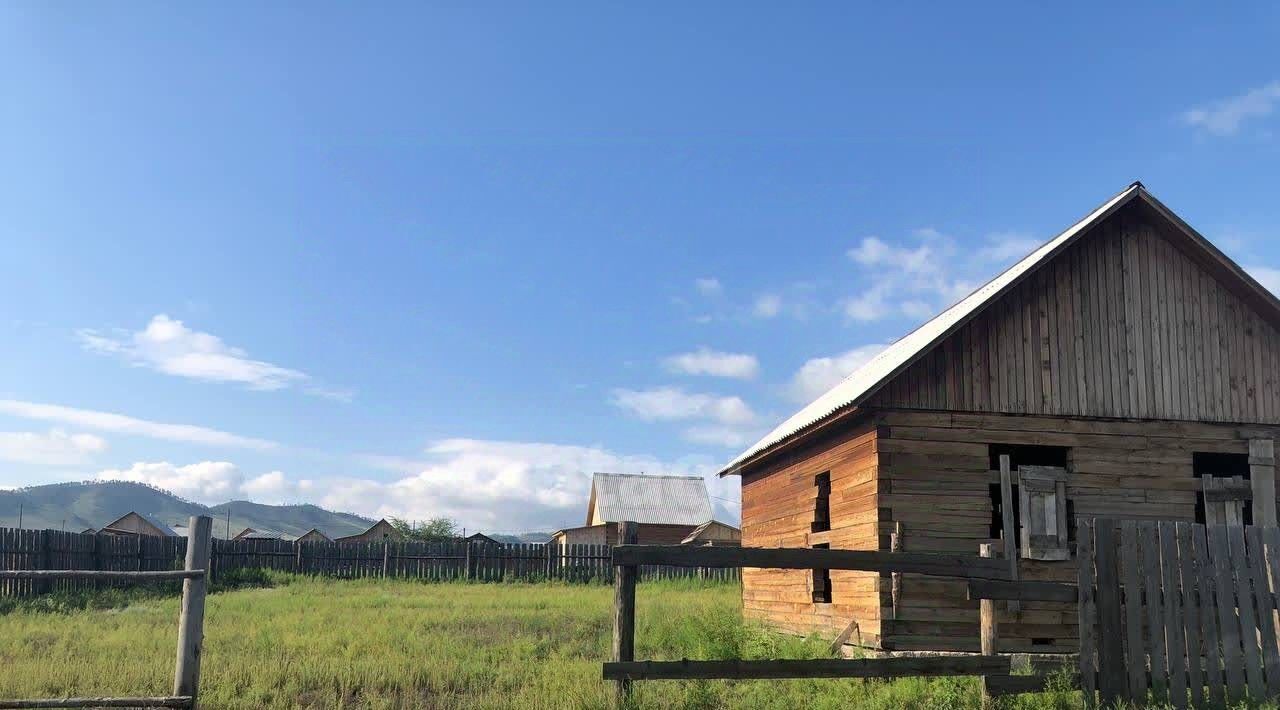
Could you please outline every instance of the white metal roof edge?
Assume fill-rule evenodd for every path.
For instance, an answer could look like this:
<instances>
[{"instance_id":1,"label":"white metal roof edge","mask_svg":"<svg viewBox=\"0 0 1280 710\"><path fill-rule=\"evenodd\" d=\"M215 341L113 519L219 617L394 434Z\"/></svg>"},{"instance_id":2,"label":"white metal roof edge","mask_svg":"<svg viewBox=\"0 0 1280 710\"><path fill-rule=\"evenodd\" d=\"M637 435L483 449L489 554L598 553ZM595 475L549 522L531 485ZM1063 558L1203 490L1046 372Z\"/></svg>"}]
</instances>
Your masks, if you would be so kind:
<instances>
[{"instance_id":1,"label":"white metal roof edge","mask_svg":"<svg viewBox=\"0 0 1280 710\"><path fill-rule=\"evenodd\" d=\"M1136 182L1108 200L1063 232L1038 247L1025 257L956 303L894 343L821 396L784 421L755 444L740 454L720 471L719 476L732 475L740 464L757 454L823 421L840 411L855 406L921 355L925 353L1025 275L1103 218L1145 190L1141 184Z\"/></svg>"}]
</instances>

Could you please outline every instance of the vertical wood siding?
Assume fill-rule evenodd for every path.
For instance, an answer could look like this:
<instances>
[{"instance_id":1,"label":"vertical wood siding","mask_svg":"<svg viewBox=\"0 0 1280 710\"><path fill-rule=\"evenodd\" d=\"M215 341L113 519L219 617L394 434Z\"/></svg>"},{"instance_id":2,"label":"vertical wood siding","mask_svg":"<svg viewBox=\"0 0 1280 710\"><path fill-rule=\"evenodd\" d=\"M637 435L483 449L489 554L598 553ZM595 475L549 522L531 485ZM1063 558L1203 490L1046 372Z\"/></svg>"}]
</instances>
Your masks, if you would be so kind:
<instances>
[{"instance_id":1,"label":"vertical wood siding","mask_svg":"<svg viewBox=\"0 0 1280 710\"><path fill-rule=\"evenodd\" d=\"M960 411L1231 422L1280 423L1280 386L1276 379L1280 341L1276 328L1198 263L1165 238L1142 214L1129 212L1104 222L880 389L866 406L878 406Z\"/></svg>"}]
</instances>

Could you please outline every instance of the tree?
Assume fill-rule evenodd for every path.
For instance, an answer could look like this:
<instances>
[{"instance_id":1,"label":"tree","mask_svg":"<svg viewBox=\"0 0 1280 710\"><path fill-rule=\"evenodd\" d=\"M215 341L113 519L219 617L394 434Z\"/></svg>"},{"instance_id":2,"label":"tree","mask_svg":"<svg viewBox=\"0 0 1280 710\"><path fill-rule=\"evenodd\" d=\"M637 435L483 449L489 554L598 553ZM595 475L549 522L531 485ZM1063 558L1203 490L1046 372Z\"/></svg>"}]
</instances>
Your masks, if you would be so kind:
<instances>
[{"instance_id":1,"label":"tree","mask_svg":"<svg viewBox=\"0 0 1280 710\"><path fill-rule=\"evenodd\" d=\"M431 542L452 540L458 537L459 527L455 521L446 517L435 517L416 525L407 520L392 517L387 520L405 539Z\"/></svg>"}]
</instances>

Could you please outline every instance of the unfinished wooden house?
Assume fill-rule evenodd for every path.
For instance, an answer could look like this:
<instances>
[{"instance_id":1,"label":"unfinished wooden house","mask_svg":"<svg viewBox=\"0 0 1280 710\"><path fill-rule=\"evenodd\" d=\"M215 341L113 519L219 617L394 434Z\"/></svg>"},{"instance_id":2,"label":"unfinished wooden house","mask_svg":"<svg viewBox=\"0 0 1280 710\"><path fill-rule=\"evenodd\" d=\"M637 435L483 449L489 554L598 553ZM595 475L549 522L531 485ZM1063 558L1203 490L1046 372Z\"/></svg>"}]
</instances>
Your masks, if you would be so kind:
<instances>
[{"instance_id":1,"label":"unfinished wooden house","mask_svg":"<svg viewBox=\"0 0 1280 710\"><path fill-rule=\"evenodd\" d=\"M909 334L746 450L720 474L741 476L743 545L976 553L980 543L1009 541L1022 579L1070 579L1077 517L1275 523L1276 500L1272 443L1280 423L1280 301L1136 182L944 312ZM847 629L851 643L887 650L978 650L978 614L959 581L873 573L752 569L742 572L745 613L791 631L836 636ZM1028 603L1001 620L1002 651L1072 651L1077 643L1075 607ZM1009 457L1008 498L1001 486L1000 461Z\"/></svg>"}]
</instances>

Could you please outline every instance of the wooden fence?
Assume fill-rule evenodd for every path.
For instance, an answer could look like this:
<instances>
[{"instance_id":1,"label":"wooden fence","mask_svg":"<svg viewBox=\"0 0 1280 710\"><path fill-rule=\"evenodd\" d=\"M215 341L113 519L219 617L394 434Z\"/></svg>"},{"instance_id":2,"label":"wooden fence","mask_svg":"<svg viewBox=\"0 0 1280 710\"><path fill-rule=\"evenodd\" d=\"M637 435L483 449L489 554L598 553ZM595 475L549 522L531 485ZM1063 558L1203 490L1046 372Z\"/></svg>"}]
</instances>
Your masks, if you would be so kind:
<instances>
[{"instance_id":1,"label":"wooden fence","mask_svg":"<svg viewBox=\"0 0 1280 710\"><path fill-rule=\"evenodd\" d=\"M83 569L0 570L0 581L40 583L76 580L181 580L182 587L173 688L172 695L157 697L75 697L24 699L0 699L0 708L79 708L126 707L197 708L202 650L212 519L206 516L192 516L188 527L196 543L186 550L183 568L176 570L117 570ZM143 559L144 555L137 555L135 559Z\"/></svg>"},{"instance_id":2,"label":"wooden fence","mask_svg":"<svg viewBox=\"0 0 1280 710\"><path fill-rule=\"evenodd\" d=\"M1149 696L1178 708L1235 706L1246 699L1253 706L1280 698L1280 649L1277 644L1277 611L1280 607L1280 529L1272 527L1203 525L1185 523L1100 520L1082 521L1079 530L1081 650L1079 664L1087 702L1096 691L1105 706L1124 699L1141 705Z\"/></svg>"},{"instance_id":3,"label":"wooden fence","mask_svg":"<svg viewBox=\"0 0 1280 710\"><path fill-rule=\"evenodd\" d=\"M210 578L238 569L268 569L341 578L387 577L439 581L530 581L559 580L577 583L606 583L612 580L612 548L605 545L484 544L461 541L429 542L395 540L361 543L317 542L300 543L281 540L213 540ZM57 570L62 569L152 571L180 569L186 548L186 538L137 536L115 536L0 528L0 570ZM693 578L732 582L740 577L736 568L647 565L639 570L641 579ZM0 580L0 596L24 596L56 590L68 590L104 584L101 579L71 578L52 580ZM137 582L114 580L110 584L128 584Z\"/></svg>"}]
</instances>

